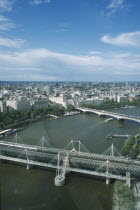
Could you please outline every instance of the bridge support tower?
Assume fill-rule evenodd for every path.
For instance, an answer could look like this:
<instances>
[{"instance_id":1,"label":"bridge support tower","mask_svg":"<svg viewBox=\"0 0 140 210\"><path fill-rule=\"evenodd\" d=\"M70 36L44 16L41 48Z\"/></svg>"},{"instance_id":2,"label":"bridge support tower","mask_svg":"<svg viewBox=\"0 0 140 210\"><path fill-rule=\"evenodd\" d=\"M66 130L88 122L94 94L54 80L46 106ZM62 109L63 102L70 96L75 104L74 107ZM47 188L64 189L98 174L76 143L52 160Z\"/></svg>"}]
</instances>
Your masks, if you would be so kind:
<instances>
[{"instance_id":1,"label":"bridge support tower","mask_svg":"<svg viewBox=\"0 0 140 210\"><path fill-rule=\"evenodd\" d=\"M126 187L127 185L130 189L131 181L131 177L130 172L127 172L126 175Z\"/></svg>"},{"instance_id":2,"label":"bridge support tower","mask_svg":"<svg viewBox=\"0 0 140 210\"><path fill-rule=\"evenodd\" d=\"M107 159L106 164L106 184L109 184L110 183L109 172L109 161Z\"/></svg>"},{"instance_id":3,"label":"bridge support tower","mask_svg":"<svg viewBox=\"0 0 140 210\"><path fill-rule=\"evenodd\" d=\"M60 156L58 153L58 158L57 167L55 181L55 186L63 186L65 183L65 178L66 170L66 166L69 166L68 153L67 155L63 160L63 167L64 168L60 169Z\"/></svg>"},{"instance_id":4,"label":"bridge support tower","mask_svg":"<svg viewBox=\"0 0 140 210\"><path fill-rule=\"evenodd\" d=\"M28 151L29 150L25 149L25 153L27 161L28 161L27 165L26 169L27 168L28 171L31 167L31 165L29 163Z\"/></svg>"}]
</instances>

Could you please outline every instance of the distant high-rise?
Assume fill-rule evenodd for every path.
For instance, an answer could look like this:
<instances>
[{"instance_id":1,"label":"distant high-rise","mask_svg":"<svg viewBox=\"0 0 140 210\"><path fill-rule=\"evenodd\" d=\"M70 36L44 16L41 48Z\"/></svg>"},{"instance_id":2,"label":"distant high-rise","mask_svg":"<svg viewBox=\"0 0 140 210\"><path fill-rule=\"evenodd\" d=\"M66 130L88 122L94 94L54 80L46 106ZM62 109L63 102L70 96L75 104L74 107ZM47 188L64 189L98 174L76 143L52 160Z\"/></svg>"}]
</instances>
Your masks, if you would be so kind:
<instances>
[{"instance_id":1,"label":"distant high-rise","mask_svg":"<svg viewBox=\"0 0 140 210\"><path fill-rule=\"evenodd\" d=\"M126 84L127 88L129 85L129 83L127 81Z\"/></svg>"},{"instance_id":2,"label":"distant high-rise","mask_svg":"<svg viewBox=\"0 0 140 210\"><path fill-rule=\"evenodd\" d=\"M7 112L7 108L6 101L2 100L0 100L0 112Z\"/></svg>"},{"instance_id":3,"label":"distant high-rise","mask_svg":"<svg viewBox=\"0 0 140 210\"><path fill-rule=\"evenodd\" d=\"M51 86L47 85L48 86L44 87L44 89L48 95L52 93L52 89L53 90Z\"/></svg>"}]
</instances>

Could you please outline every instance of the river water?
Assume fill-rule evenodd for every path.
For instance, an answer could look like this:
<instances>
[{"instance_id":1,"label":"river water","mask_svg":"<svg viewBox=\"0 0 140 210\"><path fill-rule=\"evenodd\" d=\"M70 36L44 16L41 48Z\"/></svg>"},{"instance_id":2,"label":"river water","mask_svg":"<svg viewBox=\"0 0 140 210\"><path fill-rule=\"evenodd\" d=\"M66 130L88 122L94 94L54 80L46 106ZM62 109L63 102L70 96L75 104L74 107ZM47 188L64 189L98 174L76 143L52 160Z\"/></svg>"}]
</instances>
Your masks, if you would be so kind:
<instances>
[{"instance_id":1,"label":"river water","mask_svg":"<svg viewBox=\"0 0 140 210\"><path fill-rule=\"evenodd\" d=\"M113 181L110 185L105 185L105 179L101 179L96 177L86 176L74 173L69 173L66 178L66 184L62 187L55 187L54 183L55 171L53 170L42 169L38 167L34 167L27 171L25 165L13 164L3 162L0 164L1 192L1 209L4 210L67 210L112 210ZM109 139L104 138L112 131L119 134L127 134L131 135L136 134L139 128L139 124L125 121L119 121L115 120L107 122L107 118L103 117L99 117L93 114L81 114L76 116L65 117L54 120L44 120L24 126L22 131L18 133L20 137L19 141L29 144L39 145L42 137L44 136L47 141L52 147L61 148L65 148L68 143L72 140L76 141L80 140L84 146L80 147L82 151L87 151L95 153L102 153L108 149L112 143L119 152L125 143L125 139ZM116 112L136 116L140 116L140 108L134 108L132 109L115 109L109 110ZM15 135L12 135L5 138L5 141L13 141ZM75 144L75 148L77 149L79 145ZM71 147L67 148L71 150Z\"/></svg>"}]
</instances>

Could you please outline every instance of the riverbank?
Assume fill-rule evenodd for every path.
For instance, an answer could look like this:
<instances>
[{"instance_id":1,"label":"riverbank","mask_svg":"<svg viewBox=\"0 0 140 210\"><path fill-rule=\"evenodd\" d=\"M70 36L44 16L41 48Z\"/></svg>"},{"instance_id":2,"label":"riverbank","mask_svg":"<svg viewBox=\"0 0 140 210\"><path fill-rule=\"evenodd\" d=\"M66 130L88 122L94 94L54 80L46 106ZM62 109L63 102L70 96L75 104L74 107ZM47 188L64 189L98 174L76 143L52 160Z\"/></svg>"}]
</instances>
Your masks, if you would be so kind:
<instances>
[{"instance_id":1,"label":"riverbank","mask_svg":"<svg viewBox=\"0 0 140 210\"><path fill-rule=\"evenodd\" d=\"M129 157L133 159L137 159L137 158L139 154L139 147L140 141L140 137L138 134L134 136L130 136L126 141L124 146L121 151L121 153L124 157L125 156Z\"/></svg>"},{"instance_id":2,"label":"riverbank","mask_svg":"<svg viewBox=\"0 0 140 210\"><path fill-rule=\"evenodd\" d=\"M63 115L58 116L60 117L54 115L54 118L53 115L48 115L40 117L32 118L26 120L16 123L9 125L4 127L3 129L16 128L18 126L25 125L23 124L28 124L39 121L45 119L50 119L48 118L57 119L61 117L63 117L72 116L80 114L80 112L70 112L72 113L67 113Z\"/></svg>"},{"instance_id":3,"label":"riverbank","mask_svg":"<svg viewBox=\"0 0 140 210\"><path fill-rule=\"evenodd\" d=\"M134 195L135 209L138 210L140 209L140 181L137 181L134 185L133 189Z\"/></svg>"},{"instance_id":4,"label":"riverbank","mask_svg":"<svg viewBox=\"0 0 140 210\"><path fill-rule=\"evenodd\" d=\"M45 117L40 117L32 118L22 121L9 125L5 127L4 128L4 129L15 128L18 126L25 125L23 124L28 124L39 121L40 120L46 119L50 117L47 116L43 116Z\"/></svg>"},{"instance_id":5,"label":"riverbank","mask_svg":"<svg viewBox=\"0 0 140 210\"><path fill-rule=\"evenodd\" d=\"M112 101L109 100L101 104L96 105L92 103L93 104L83 104L82 107L96 109L102 109L117 108L135 108L136 106L140 106L140 99L136 100L132 102L125 102L121 103L123 102L120 103Z\"/></svg>"},{"instance_id":6,"label":"riverbank","mask_svg":"<svg viewBox=\"0 0 140 210\"><path fill-rule=\"evenodd\" d=\"M113 198L113 203L112 210L136 210L135 207L134 199L133 190L129 189L130 188L126 186L124 182L120 181L116 181L114 185Z\"/></svg>"},{"instance_id":7,"label":"riverbank","mask_svg":"<svg viewBox=\"0 0 140 210\"><path fill-rule=\"evenodd\" d=\"M16 128L17 126L21 126L22 125L31 123L39 121L45 119L54 118L52 119L57 119L61 117L64 117L76 115L80 114L82 112L78 112L77 111L73 112L67 112L65 113L60 115L59 113L59 117L55 115L51 114L46 115L42 116L37 116L34 118L30 118L19 122L8 125L4 127L3 128L3 129Z\"/></svg>"},{"instance_id":8,"label":"riverbank","mask_svg":"<svg viewBox=\"0 0 140 210\"><path fill-rule=\"evenodd\" d=\"M65 110L63 107L49 106L48 108L44 109L31 109L24 111L20 111L14 110L16 111L5 113L1 113L0 111L0 129L3 129L19 125L36 121L46 118L47 115L55 115L60 116L64 114Z\"/></svg>"}]
</instances>

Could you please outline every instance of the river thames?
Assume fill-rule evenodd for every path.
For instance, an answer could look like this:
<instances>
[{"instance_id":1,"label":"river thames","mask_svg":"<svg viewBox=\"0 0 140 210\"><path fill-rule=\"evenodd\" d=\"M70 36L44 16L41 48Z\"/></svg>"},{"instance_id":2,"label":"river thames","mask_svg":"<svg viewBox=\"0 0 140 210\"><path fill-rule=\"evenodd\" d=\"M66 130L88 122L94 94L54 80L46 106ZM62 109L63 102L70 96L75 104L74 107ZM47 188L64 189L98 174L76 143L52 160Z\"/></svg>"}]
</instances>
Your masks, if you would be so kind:
<instances>
[{"instance_id":1,"label":"river thames","mask_svg":"<svg viewBox=\"0 0 140 210\"><path fill-rule=\"evenodd\" d=\"M2 162L0 165L1 191L1 209L6 210L56 210L112 210L113 181L110 185L106 185L105 180L97 177L87 176L74 173L69 173L66 178L66 184L62 187L54 187L55 170L43 169L38 167L34 167L27 171L25 165L13 164ZM106 117L99 117L93 114L82 114L68 117L64 117L54 120L44 120L23 126L23 130L18 133L23 143L28 144L39 145L40 140L44 136L51 146L57 148L64 148L72 140L76 141L80 140L88 151L94 153L102 153L110 147L112 143L113 143L117 150L121 150L125 142L125 139L106 139L105 137L112 132L119 134L124 134L133 135L137 133L140 126L139 124L131 122L113 120L107 122ZM140 116L140 108L128 108L126 109L113 109L109 111L112 111L135 116ZM13 141L15 135L10 135L12 136L5 137L5 141Z\"/></svg>"}]
</instances>

